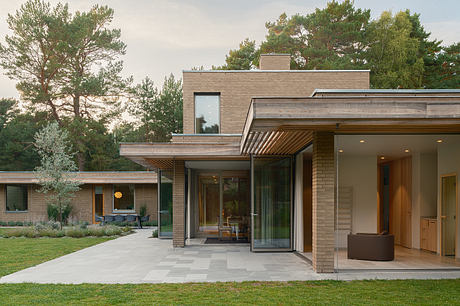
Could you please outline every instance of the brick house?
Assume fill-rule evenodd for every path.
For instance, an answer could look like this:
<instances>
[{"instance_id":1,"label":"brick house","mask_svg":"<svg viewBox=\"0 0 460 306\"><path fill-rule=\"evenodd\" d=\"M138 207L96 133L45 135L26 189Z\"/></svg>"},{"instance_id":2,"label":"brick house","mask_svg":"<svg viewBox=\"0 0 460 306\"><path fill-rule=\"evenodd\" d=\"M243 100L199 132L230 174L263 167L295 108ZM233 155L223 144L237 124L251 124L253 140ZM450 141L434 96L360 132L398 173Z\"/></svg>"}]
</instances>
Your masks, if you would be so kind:
<instances>
[{"instance_id":1,"label":"brick house","mask_svg":"<svg viewBox=\"0 0 460 306\"><path fill-rule=\"evenodd\" d=\"M75 221L86 221L94 224L96 216L139 213L141 206L146 206L147 215L150 215L150 220L157 220L157 176L155 172L149 171L123 172L77 172L77 179L83 183L72 202L73 210L70 218ZM0 221L7 222L33 222L48 221L46 195L37 191L40 187L37 182L33 172L23 171L0 171Z\"/></svg>"},{"instance_id":2,"label":"brick house","mask_svg":"<svg viewBox=\"0 0 460 306\"><path fill-rule=\"evenodd\" d=\"M369 70L310 71L291 71L289 55L271 54L260 56L260 70L242 71L183 71L183 112L184 134L173 135L171 143L121 143L120 154L158 173L159 209L159 237L173 237L173 247L183 247L197 238L247 242L252 251L295 251L309 255L316 272L333 272L335 268L334 257L337 251L347 248L347 234L360 232L373 233L390 232L398 248L425 249L439 255L460 257L459 226L456 221L458 190L456 182L460 167L460 90L369 90ZM172 210L173 217L165 213Z\"/></svg>"}]
</instances>

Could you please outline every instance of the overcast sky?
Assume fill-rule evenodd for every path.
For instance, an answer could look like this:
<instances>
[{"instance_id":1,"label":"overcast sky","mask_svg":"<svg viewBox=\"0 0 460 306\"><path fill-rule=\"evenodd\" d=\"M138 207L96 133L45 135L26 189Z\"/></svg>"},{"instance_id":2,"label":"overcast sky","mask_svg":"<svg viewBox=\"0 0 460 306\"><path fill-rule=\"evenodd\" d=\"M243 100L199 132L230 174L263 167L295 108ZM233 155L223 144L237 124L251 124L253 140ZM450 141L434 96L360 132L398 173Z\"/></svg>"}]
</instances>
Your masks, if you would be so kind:
<instances>
[{"instance_id":1,"label":"overcast sky","mask_svg":"<svg viewBox=\"0 0 460 306\"><path fill-rule=\"evenodd\" d=\"M287 0L283 1L255 0L192 0L188 1L164 0L68 0L71 10L88 10L94 4L110 5L115 11L113 26L122 29L122 39L127 45L127 53L123 58L125 64L124 75L134 75L136 83L148 75L157 85L161 85L164 77L172 72L177 77L181 77L181 70L199 66L209 68L213 65L220 65L224 63L225 57L229 50L237 47L240 41L247 37L259 43L263 40L266 33L265 22L276 20L281 13L285 12L289 15L298 13L305 14L312 12L316 8L324 8L327 1L311 0ZM408 8L413 12L420 13L422 23L428 31L432 32L432 37L443 40L445 45L460 41L460 0L435 1L431 0L355 0L355 7L371 9L372 18L378 17L384 9L395 12ZM16 11L24 1L16 0L0 0L0 41L4 43L4 36L9 33L6 21L7 14ZM0 67L0 97L18 97L14 82L8 79ZM54 5L59 1L51 0Z\"/></svg>"}]
</instances>

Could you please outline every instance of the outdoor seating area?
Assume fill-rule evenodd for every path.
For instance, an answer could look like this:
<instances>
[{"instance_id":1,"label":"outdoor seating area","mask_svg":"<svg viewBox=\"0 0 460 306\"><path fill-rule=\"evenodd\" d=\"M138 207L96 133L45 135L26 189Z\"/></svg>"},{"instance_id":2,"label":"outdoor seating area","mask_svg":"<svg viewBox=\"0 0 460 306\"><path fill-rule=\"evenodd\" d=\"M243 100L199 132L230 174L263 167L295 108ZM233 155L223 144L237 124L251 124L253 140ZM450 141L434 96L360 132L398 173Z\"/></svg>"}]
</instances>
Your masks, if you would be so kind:
<instances>
[{"instance_id":1,"label":"outdoor seating area","mask_svg":"<svg viewBox=\"0 0 460 306\"><path fill-rule=\"evenodd\" d=\"M150 218L150 215L142 216L135 214L117 214L115 215L95 216L95 222L96 222L102 225L117 222L117 223L126 222L137 222L138 227L142 229L142 223L148 222Z\"/></svg>"}]
</instances>

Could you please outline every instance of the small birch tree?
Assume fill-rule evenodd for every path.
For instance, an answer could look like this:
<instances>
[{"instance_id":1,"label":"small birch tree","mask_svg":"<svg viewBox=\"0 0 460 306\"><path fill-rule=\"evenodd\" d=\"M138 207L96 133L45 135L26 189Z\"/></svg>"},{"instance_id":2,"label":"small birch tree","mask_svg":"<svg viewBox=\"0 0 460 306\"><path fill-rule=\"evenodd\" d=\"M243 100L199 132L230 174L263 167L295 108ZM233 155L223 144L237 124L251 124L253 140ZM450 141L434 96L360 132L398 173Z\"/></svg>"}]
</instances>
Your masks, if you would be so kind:
<instances>
[{"instance_id":1,"label":"small birch tree","mask_svg":"<svg viewBox=\"0 0 460 306\"><path fill-rule=\"evenodd\" d=\"M76 178L75 171L79 169L73 159L75 153L72 153L68 138L68 133L64 130L60 129L58 123L51 123L35 134L35 140L34 144L41 161L40 166L36 167L35 174L41 186L39 191L48 195L47 200L47 205L55 205L59 211L58 220L62 229L63 218L62 217L64 207L69 206L73 197L81 184Z\"/></svg>"}]
</instances>

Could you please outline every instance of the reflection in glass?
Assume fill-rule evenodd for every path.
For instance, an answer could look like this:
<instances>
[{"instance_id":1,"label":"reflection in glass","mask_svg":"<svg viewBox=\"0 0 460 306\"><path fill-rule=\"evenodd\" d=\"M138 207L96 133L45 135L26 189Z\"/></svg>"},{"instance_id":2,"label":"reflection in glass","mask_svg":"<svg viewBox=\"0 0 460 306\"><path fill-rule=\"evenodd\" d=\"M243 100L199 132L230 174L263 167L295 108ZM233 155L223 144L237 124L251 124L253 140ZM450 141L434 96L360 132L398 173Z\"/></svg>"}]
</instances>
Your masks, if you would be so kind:
<instances>
[{"instance_id":1,"label":"reflection in glass","mask_svg":"<svg viewBox=\"0 0 460 306\"><path fill-rule=\"evenodd\" d=\"M173 175L172 171L160 171L159 197L159 237L172 237L173 228Z\"/></svg>"},{"instance_id":2,"label":"reflection in glass","mask_svg":"<svg viewBox=\"0 0 460 306\"><path fill-rule=\"evenodd\" d=\"M254 238L253 245L254 249L287 249L291 248L291 162L291 158L254 158Z\"/></svg>"},{"instance_id":3,"label":"reflection in glass","mask_svg":"<svg viewBox=\"0 0 460 306\"><path fill-rule=\"evenodd\" d=\"M216 174L215 176L203 177L199 177L199 231L207 234L208 235L218 235L219 214L220 206L219 182L219 178Z\"/></svg>"},{"instance_id":4,"label":"reflection in glass","mask_svg":"<svg viewBox=\"0 0 460 306\"><path fill-rule=\"evenodd\" d=\"M28 201L27 185L6 185L6 210L9 211L27 211L28 207L27 203Z\"/></svg>"},{"instance_id":5,"label":"reflection in glass","mask_svg":"<svg viewBox=\"0 0 460 306\"><path fill-rule=\"evenodd\" d=\"M134 209L134 185L132 184L115 184L117 185L113 185L113 192L114 210L117 211L133 211Z\"/></svg>"},{"instance_id":6,"label":"reflection in glass","mask_svg":"<svg viewBox=\"0 0 460 306\"><path fill-rule=\"evenodd\" d=\"M249 212L250 208L249 201L249 185L247 177L223 177L223 211L222 215L223 219L223 225L232 228L232 238L235 239L240 240L244 238L248 238L250 220L249 222Z\"/></svg>"},{"instance_id":7,"label":"reflection in glass","mask_svg":"<svg viewBox=\"0 0 460 306\"><path fill-rule=\"evenodd\" d=\"M195 132L198 134L206 133L213 134L219 133L219 105L220 95L200 95L196 94L195 97Z\"/></svg>"}]
</instances>

